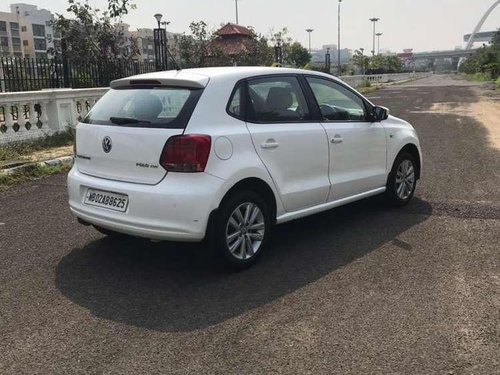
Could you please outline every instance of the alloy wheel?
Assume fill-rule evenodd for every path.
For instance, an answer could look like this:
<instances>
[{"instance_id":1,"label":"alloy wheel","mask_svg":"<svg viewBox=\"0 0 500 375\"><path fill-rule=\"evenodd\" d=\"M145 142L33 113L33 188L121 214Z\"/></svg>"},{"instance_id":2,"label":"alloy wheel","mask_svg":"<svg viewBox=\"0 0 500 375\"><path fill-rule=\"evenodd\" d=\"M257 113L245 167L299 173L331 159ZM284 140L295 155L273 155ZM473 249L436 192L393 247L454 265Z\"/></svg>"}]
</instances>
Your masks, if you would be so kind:
<instances>
[{"instance_id":1,"label":"alloy wheel","mask_svg":"<svg viewBox=\"0 0 500 375\"><path fill-rule=\"evenodd\" d=\"M401 162L397 170L395 182L396 186L396 192L399 199L404 200L408 199L411 195L414 189L415 183L415 172L413 164L410 160L406 159Z\"/></svg>"},{"instance_id":2,"label":"alloy wheel","mask_svg":"<svg viewBox=\"0 0 500 375\"><path fill-rule=\"evenodd\" d=\"M256 204L249 202L238 205L229 217L226 227L226 243L231 254L236 258L240 260L246 260L253 257L259 250L264 239L265 229L265 221L264 216L260 208Z\"/></svg>"}]
</instances>

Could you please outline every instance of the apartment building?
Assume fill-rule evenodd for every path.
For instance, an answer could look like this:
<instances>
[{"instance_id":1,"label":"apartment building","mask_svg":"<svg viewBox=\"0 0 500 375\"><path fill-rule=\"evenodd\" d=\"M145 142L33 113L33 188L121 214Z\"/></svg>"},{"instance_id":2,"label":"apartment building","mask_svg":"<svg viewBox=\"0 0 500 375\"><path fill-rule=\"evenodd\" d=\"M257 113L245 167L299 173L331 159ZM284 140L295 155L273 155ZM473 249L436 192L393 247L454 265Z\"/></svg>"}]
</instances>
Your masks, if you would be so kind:
<instances>
[{"instance_id":1,"label":"apartment building","mask_svg":"<svg viewBox=\"0 0 500 375\"><path fill-rule=\"evenodd\" d=\"M22 40L27 37L27 32L21 30L27 30L28 22L15 14L4 12L0 12L0 56L26 57L25 56Z\"/></svg>"},{"instance_id":2,"label":"apartment building","mask_svg":"<svg viewBox=\"0 0 500 375\"><path fill-rule=\"evenodd\" d=\"M24 22L24 26L20 27L23 34L23 47L24 57L39 59L49 58L53 57L49 54L47 54L47 50L52 49L60 52L61 47L60 34L50 25L54 18L53 13L46 9L39 9L34 5L22 3L16 3L10 5L11 14Z\"/></svg>"},{"instance_id":3,"label":"apartment building","mask_svg":"<svg viewBox=\"0 0 500 375\"><path fill-rule=\"evenodd\" d=\"M143 61L155 61L154 40L154 34L152 29L146 28L138 28L137 31L132 31L131 33L132 37L136 40L138 51L139 53L138 60Z\"/></svg>"}]
</instances>

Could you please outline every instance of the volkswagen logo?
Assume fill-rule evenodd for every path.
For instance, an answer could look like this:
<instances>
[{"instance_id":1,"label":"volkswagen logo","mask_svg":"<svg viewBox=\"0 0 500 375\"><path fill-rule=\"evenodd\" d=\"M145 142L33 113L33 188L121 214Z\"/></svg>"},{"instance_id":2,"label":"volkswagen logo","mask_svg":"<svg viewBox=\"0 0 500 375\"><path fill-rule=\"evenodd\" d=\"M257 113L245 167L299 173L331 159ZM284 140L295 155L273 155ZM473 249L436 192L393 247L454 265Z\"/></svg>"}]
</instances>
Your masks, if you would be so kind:
<instances>
[{"instance_id":1,"label":"volkswagen logo","mask_svg":"<svg viewBox=\"0 0 500 375\"><path fill-rule=\"evenodd\" d=\"M103 138L102 145L103 150L105 153L109 153L111 151L112 147L112 141L110 137L108 136L107 136Z\"/></svg>"}]
</instances>

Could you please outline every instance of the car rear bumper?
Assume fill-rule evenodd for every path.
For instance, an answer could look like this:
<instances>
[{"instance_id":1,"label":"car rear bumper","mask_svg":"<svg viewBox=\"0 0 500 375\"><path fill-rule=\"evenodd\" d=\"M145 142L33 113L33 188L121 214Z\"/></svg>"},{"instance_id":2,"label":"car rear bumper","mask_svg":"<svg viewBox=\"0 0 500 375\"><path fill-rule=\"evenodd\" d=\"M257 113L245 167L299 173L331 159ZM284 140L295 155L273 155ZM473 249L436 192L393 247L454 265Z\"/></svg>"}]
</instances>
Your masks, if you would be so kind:
<instances>
[{"instance_id":1,"label":"car rear bumper","mask_svg":"<svg viewBox=\"0 0 500 375\"><path fill-rule=\"evenodd\" d=\"M68 189L70 209L75 216L86 222L111 230L131 235L157 240L186 241L202 241L205 235L210 213L218 207L218 194L224 185L224 181L216 177L203 173L190 174L184 173L169 173L158 185L146 185L115 181L90 176L80 173L75 166L68 175ZM83 202L88 188L128 195L129 202L126 212L118 212L104 208L89 206Z\"/></svg>"}]
</instances>

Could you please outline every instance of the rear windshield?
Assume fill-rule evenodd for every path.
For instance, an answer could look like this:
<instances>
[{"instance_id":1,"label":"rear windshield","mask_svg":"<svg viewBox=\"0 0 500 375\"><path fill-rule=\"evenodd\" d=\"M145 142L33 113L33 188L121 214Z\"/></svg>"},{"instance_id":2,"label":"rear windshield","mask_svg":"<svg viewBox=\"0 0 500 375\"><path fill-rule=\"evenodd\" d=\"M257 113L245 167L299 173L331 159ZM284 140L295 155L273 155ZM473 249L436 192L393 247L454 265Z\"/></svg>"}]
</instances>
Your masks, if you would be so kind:
<instances>
[{"instance_id":1,"label":"rear windshield","mask_svg":"<svg viewBox=\"0 0 500 375\"><path fill-rule=\"evenodd\" d=\"M98 101L82 121L84 123L99 125L108 125L132 127L175 128L185 128L200 96L203 90L173 87L150 87L146 88L135 88L111 89Z\"/></svg>"}]
</instances>

